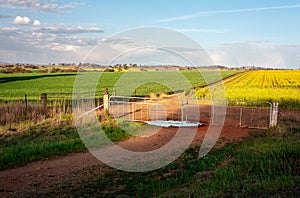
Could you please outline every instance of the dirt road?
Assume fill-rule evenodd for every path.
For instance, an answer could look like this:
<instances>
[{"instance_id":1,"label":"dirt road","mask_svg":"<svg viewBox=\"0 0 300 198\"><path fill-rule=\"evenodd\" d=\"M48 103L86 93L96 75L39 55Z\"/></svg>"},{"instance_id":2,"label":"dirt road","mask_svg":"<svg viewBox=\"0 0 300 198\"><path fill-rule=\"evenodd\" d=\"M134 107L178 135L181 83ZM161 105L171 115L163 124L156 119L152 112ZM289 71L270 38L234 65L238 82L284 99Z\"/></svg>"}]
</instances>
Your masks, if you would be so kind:
<instances>
[{"instance_id":1,"label":"dirt road","mask_svg":"<svg viewBox=\"0 0 300 198\"><path fill-rule=\"evenodd\" d=\"M74 186L78 186L80 182L78 181L83 181L93 176L100 177L107 172L115 170L98 161L93 155L88 152L77 153L66 156L61 156L28 164L23 167L1 171L0 174L0 197L28 197L48 194L51 195L51 192L55 191L57 186L67 182ZM139 151L149 151L159 148L168 142L173 137L177 130L177 128L162 128L159 132L152 136L146 138L136 137L131 138L125 141L119 142L118 145L128 150ZM242 138L248 135L247 129L234 127L224 127L220 137L216 145L218 147L222 146L227 142L238 141ZM198 127L197 133L191 146L201 145L203 139L208 128L207 126Z\"/></svg>"}]
</instances>

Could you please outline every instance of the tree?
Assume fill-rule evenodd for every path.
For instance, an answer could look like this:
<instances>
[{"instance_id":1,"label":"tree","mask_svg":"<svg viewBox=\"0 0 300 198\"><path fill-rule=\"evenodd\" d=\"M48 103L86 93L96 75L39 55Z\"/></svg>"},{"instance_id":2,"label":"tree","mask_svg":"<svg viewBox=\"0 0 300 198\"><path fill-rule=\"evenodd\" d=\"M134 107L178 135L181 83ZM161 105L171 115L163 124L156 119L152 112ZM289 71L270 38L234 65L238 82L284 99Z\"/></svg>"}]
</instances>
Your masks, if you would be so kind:
<instances>
[{"instance_id":1,"label":"tree","mask_svg":"<svg viewBox=\"0 0 300 198\"><path fill-rule=\"evenodd\" d=\"M118 72L122 72L122 66L120 64L118 67Z\"/></svg>"}]
</instances>

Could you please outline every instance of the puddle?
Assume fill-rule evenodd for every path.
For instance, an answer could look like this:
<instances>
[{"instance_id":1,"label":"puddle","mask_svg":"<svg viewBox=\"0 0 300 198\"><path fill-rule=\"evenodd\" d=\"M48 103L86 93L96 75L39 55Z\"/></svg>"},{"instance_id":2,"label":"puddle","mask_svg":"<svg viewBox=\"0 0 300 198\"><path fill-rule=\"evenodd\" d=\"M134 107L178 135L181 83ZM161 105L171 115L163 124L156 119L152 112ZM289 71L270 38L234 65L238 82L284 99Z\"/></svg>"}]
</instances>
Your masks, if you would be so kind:
<instances>
[{"instance_id":1,"label":"puddle","mask_svg":"<svg viewBox=\"0 0 300 198\"><path fill-rule=\"evenodd\" d=\"M153 121L145 121L146 124L162 127L197 127L203 125L199 122L195 122L183 121L165 120L157 120Z\"/></svg>"}]
</instances>

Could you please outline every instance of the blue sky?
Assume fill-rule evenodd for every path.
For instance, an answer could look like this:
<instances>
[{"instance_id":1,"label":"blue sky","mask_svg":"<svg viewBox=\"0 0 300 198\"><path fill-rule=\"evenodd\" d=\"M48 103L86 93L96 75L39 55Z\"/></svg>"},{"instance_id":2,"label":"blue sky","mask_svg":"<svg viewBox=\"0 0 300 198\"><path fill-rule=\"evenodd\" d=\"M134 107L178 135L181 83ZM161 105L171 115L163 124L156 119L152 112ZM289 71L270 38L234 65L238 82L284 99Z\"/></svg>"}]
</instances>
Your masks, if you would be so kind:
<instances>
[{"instance_id":1,"label":"blue sky","mask_svg":"<svg viewBox=\"0 0 300 198\"><path fill-rule=\"evenodd\" d=\"M0 0L0 61L9 62L43 63L56 62L81 62L91 49L108 37L133 28L148 26L167 28L181 32L196 41L208 52L215 64L234 66L253 65L269 67L300 68L300 28L299 24L300 18L300 0L230 0L226 1L216 0L189 0L185 1L167 0L140 1L136 0L118 1L114 0L110 1L52 0Z\"/></svg>"}]
</instances>

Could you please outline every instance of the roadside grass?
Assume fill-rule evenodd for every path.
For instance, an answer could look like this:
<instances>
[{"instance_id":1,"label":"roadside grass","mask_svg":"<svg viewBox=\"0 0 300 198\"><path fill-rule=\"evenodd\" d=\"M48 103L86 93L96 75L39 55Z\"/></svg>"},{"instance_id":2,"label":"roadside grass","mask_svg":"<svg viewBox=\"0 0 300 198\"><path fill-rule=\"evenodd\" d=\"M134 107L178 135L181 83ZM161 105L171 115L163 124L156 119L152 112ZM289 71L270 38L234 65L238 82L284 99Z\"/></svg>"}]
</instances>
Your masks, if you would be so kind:
<instances>
[{"instance_id":1,"label":"roadside grass","mask_svg":"<svg viewBox=\"0 0 300 198\"><path fill-rule=\"evenodd\" d=\"M209 180L203 180L199 178L192 181L189 186L191 196L212 196L265 196L295 196L300 193L299 189L297 185L300 181L299 163L300 157L300 142L299 136L300 130L282 135L275 134L270 131L262 137L260 136L245 140L242 144L238 145L234 155L233 153L230 160L217 168L214 176Z\"/></svg>"},{"instance_id":2,"label":"roadside grass","mask_svg":"<svg viewBox=\"0 0 300 198\"><path fill-rule=\"evenodd\" d=\"M252 132L250 136L241 142L228 144L224 147L212 151L206 156L197 161L198 148L190 148L177 160L169 165L159 170L145 173L131 173L115 170L108 171L104 176L97 177L96 174L87 181L82 181L78 188L70 185L58 186L54 192L68 194L75 196L120 197L229 197L233 196L260 197L272 196L279 197L284 196L299 197L300 193L299 185L300 179L300 168L299 164L300 156L300 130L296 129L292 131L280 135L277 131L263 131Z\"/></svg>"},{"instance_id":3,"label":"roadside grass","mask_svg":"<svg viewBox=\"0 0 300 198\"><path fill-rule=\"evenodd\" d=\"M0 170L11 168L24 165L30 162L36 161L44 158L48 158L55 155L65 155L72 152L81 152L85 150L85 148L79 137L74 129L70 126L60 127L62 126L54 127L37 126L23 132L14 134L5 134L1 135L0 140Z\"/></svg>"},{"instance_id":4,"label":"roadside grass","mask_svg":"<svg viewBox=\"0 0 300 198\"><path fill-rule=\"evenodd\" d=\"M15 131L7 133L0 133L0 170L12 168L25 165L31 162L55 156L66 155L72 153L85 151L86 147L70 120L64 120L57 122L56 118L52 118L47 120L43 120L41 124L38 123L23 131ZM121 141L131 136L119 128L115 128L111 126L102 129L111 141ZM94 141L98 144L101 144L101 141ZM90 135L88 138L93 139ZM95 128L97 131L99 128Z\"/></svg>"}]
</instances>

